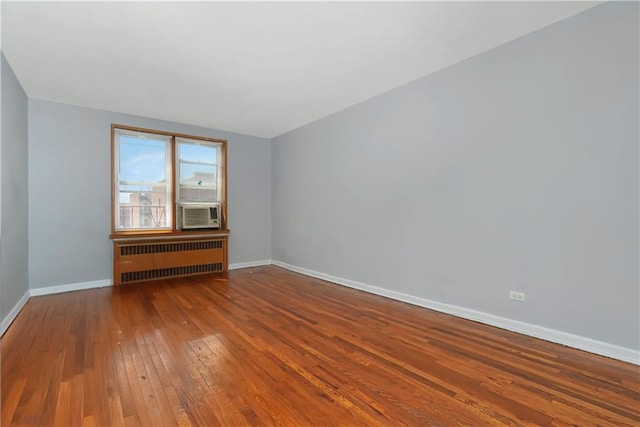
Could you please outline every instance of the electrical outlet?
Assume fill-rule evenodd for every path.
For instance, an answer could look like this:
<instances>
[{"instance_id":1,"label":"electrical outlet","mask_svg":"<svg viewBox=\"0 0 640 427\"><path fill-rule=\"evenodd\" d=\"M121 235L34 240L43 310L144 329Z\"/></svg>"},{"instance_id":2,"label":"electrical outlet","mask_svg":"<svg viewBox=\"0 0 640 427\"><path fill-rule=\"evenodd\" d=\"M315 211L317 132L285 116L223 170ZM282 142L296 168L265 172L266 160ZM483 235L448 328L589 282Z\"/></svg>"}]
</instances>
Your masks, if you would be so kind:
<instances>
[{"instance_id":1,"label":"electrical outlet","mask_svg":"<svg viewBox=\"0 0 640 427\"><path fill-rule=\"evenodd\" d=\"M510 292L510 299L512 299L517 301L524 302L525 300L525 294L521 292L511 291Z\"/></svg>"}]
</instances>

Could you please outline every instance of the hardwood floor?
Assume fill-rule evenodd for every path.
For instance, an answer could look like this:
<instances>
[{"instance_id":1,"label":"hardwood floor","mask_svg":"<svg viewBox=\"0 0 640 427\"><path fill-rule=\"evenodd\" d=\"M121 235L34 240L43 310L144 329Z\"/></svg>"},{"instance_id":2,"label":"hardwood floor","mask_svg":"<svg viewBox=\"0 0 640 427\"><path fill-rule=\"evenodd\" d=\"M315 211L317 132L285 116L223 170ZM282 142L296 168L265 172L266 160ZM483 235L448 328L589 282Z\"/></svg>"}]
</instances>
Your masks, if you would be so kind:
<instances>
[{"instance_id":1,"label":"hardwood floor","mask_svg":"<svg viewBox=\"0 0 640 427\"><path fill-rule=\"evenodd\" d=\"M639 367L327 283L272 266L232 271L226 277L206 276L76 292L32 298L2 339L1 425L115 426L126 425L191 425L374 426L379 425L440 426L521 425L640 426L640 371Z\"/></svg>"}]
</instances>

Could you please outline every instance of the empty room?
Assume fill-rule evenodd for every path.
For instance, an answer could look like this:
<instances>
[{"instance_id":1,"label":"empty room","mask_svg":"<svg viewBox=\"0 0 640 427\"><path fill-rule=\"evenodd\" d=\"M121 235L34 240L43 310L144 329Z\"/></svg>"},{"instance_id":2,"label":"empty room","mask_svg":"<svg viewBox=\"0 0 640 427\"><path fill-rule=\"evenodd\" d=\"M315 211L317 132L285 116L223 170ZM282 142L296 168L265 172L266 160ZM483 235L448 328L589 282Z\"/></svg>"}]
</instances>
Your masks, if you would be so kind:
<instances>
[{"instance_id":1,"label":"empty room","mask_svg":"<svg viewBox=\"0 0 640 427\"><path fill-rule=\"evenodd\" d=\"M0 242L1 426L529 426L640 426L640 2L564 2L41 2L1 1Z\"/></svg>"}]
</instances>

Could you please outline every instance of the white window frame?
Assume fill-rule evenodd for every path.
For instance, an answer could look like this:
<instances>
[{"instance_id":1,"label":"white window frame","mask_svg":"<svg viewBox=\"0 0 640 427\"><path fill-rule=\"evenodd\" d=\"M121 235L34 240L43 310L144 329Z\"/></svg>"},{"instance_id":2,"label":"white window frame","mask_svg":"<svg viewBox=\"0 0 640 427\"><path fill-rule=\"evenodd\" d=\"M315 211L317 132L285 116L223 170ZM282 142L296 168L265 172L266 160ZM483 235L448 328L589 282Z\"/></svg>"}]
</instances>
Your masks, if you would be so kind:
<instances>
[{"instance_id":1,"label":"white window frame","mask_svg":"<svg viewBox=\"0 0 640 427\"><path fill-rule=\"evenodd\" d=\"M223 143L217 142L180 137L176 137L175 146L175 182L176 200L178 205L182 204L215 203L221 203L223 195L222 188L222 167L223 169L222 159L223 155L222 151ZM181 163L209 166L216 166L216 198L212 200L194 201L190 201L182 200L180 192L180 171ZM192 161L190 160L184 161L180 158L179 149L181 143L197 145L202 145L216 148L216 162Z\"/></svg>"},{"instance_id":2,"label":"white window frame","mask_svg":"<svg viewBox=\"0 0 640 427\"><path fill-rule=\"evenodd\" d=\"M114 214L114 227L116 232L129 231L137 231L146 230L155 231L172 230L173 226L172 163L172 137L168 135L125 129L114 128L114 145L113 150L114 159L113 172L115 193L113 202L114 206L113 216ZM165 221L167 225L164 227L141 227L135 228L129 227L125 228L120 225L120 188L122 185L153 186L159 184L154 182L134 181L123 181L120 177L120 136L132 136L138 138L164 141L165 145L165 173L166 189L165 212L166 217Z\"/></svg>"}]
</instances>

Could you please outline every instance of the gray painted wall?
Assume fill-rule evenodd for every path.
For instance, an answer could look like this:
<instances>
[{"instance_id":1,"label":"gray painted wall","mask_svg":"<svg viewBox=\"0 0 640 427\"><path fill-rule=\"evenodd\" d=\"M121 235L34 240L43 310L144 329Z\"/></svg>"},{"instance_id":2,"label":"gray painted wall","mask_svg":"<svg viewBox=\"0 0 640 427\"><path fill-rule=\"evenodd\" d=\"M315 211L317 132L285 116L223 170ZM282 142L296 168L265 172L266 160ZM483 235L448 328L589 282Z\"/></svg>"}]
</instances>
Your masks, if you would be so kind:
<instances>
[{"instance_id":1,"label":"gray painted wall","mask_svg":"<svg viewBox=\"0 0 640 427\"><path fill-rule=\"evenodd\" d=\"M188 134L228 139L228 209L230 234L229 263L236 263L270 259L271 236L270 179L270 142L266 139L132 116L29 98L29 285L31 289L112 278L112 245L110 239L110 127L113 123Z\"/></svg>"},{"instance_id":2,"label":"gray painted wall","mask_svg":"<svg viewBox=\"0 0 640 427\"><path fill-rule=\"evenodd\" d=\"M638 256L639 60L638 3L609 3L587 11L276 138L272 140L273 259L326 274L583 336L633 349L640 349ZM507 299L509 290L526 292L527 302L521 303Z\"/></svg>"},{"instance_id":3,"label":"gray painted wall","mask_svg":"<svg viewBox=\"0 0 640 427\"><path fill-rule=\"evenodd\" d=\"M27 197L27 153L28 137L27 114L27 97L6 59L1 53L1 98L2 107L1 152L0 156L1 162L1 219L0 294L0 320L4 319L28 291L28 241L27 214L28 210Z\"/></svg>"}]
</instances>

